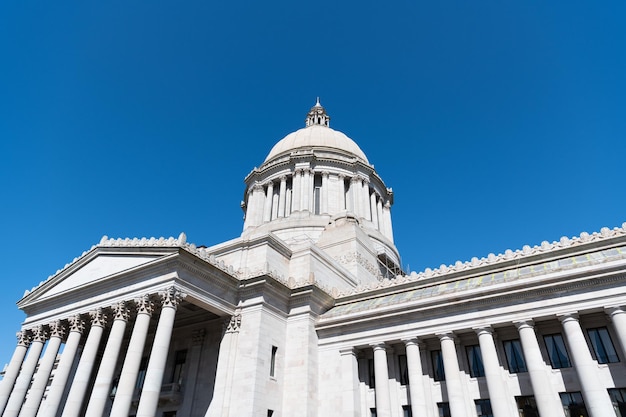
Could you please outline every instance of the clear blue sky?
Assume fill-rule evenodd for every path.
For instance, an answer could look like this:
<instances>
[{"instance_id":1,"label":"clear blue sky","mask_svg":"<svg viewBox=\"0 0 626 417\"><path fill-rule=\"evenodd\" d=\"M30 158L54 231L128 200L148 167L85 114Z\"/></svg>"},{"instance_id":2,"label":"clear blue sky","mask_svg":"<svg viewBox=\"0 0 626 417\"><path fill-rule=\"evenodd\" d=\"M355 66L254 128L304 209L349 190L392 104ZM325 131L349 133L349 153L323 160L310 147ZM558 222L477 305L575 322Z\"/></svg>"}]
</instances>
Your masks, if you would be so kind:
<instances>
[{"instance_id":1,"label":"clear blue sky","mask_svg":"<svg viewBox=\"0 0 626 417\"><path fill-rule=\"evenodd\" d=\"M111 237L177 236L183 230L191 243L211 245L240 235L243 222L239 205L244 190L243 177L262 162L274 143L290 132L304 126L304 117L318 95L332 118L331 126L346 133L360 145L396 197L392 213L396 240L404 266L416 271L531 245L623 224L625 216L626 96L626 4L622 1L394 1L299 2L295 1L70 1L64 2L7 0L0 3L0 152L2 282L0 334L0 364L9 361L23 316L15 305L20 296L107 235Z\"/></svg>"}]
</instances>

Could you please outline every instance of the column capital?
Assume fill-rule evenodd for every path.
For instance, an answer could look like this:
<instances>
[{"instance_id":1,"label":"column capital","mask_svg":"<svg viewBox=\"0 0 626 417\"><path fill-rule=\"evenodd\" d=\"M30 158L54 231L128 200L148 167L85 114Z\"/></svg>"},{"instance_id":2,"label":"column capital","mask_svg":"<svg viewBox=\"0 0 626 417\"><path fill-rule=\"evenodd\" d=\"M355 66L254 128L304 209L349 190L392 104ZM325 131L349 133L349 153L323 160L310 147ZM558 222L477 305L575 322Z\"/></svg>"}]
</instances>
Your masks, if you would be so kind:
<instances>
[{"instance_id":1,"label":"column capital","mask_svg":"<svg viewBox=\"0 0 626 417\"><path fill-rule=\"evenodd\" d=\"M279 179L281 183L284 182L286 182L287 178L287 175L284 175L284 174L280 176Z\"/></svg>"},{"instance_id":2,"label":"column capital","mask_svg":"<svg viewBox=\"0 0 626 417\"><path fill-rule=\"evenodd\" d=\"M146 294L141 297L134 300L138 315L139 314L146 314L150 316L154 313L154 304L151 300L149 294Z\"/></svg>"},{"instance_id":3,"label":"column capital","mask_svg":"<svg viewBox=\"0 0 626 417\"><path fill-rule=\"evenodd\" d=\"M471 328L476 332L476 333L479 337L482 334L489 334L493 336L494 334L494 330L491 326L487 325L485 326L479 326Z\"/></svg>"},{"instance_id":4,"label":"column capital","mask_svg":"<svg viewBox=\"0 0 626 417\"><path fill-rule=\"evenodd\" d=\"M28 347L30 344L32 340L29 333L25 330L21 330L16 333L17 340L17 345L19 346Z\"/></svg>"},{"instance_id":5,"label":"column capital","mask_svg":"<svg viewBox=\"0 0 626 417\"><path fill-rule=\"evenodd\" d=\"M579 317L577 312L570 312L562 314L557 314L557 317L560 322L563 323L567 322L572 320L577 322L579 321Z\"/></svg>"},{"instance_id":6,"label":"column capital","mask_svg":"<svg viewBox=\"0 0 626 417\"><path fill-rule=\"evenodd\" d=\"M121 320L127 322L130 318L130 311L127 305L126 301L119 301L119 302L112 306L111 307L111 308L113 312L113 320Z\"/></svg>"},{"instance_id":7,"label":"column capital","mask_svg":"<svg viewBox=\"0 0 626 417\"><path fill-rule=\"evenodd\" d=\"M612 319L615 315L626 313L626 312L623 306L609 306L604 308L605 313Z\"/></svg>"},{"instance_id":8,"label":"column capital","mask_svg":"<svg viewBox=\"0 0 626 417\"><path fill-rule=\"evenodd\" d=\"M523 328L529 328L534 329L535 325L533 320L531 319L521 319L523 320L518 320L513 322L513 323L519 331Z\"/></svg>"},{"instance_id":9,"label":"column capital","mask_svg":"<svg viewBox=\"0 0 626 417\"><path fill-rule=\"evenodd\" d=\"M322 177L328 178L330 174L329 171L325 171L327 170L321 172Z\"/></svg>"},{"instance_id":10,"label":"column capital","mask_svg":"<svg viewBox=\"0 0 626 417\"><path fill-rule=\"evenodd\" d=\"M162 307L168 307L176 309L185 297L185 296L176 286L172 286L163 291L159 292L159 296L161 297Z\"/></svg>"},{"instance_id":11,"label":"column capital","mask_svg":"<svg viewBox=\"0 0 626 417\"><path fill-rule=\"evenodd\" d=\"M262 184L258 183L256 183L251 187L253 191L263 191L264 188Z\"/></svg>"},{"instance_id":12,"label":"column capital","mask_svg":"<svg viewBox=\"0 0 626 417\"><path fill-rule=\"evenodd\" d=\"M85 322L80 314L76 314L68 319L68 320L70 327L70 332L75 332L80 333L82 334L85 329Z\"/></svg>"},{"instance_id":13,"label":"column capital","mask_svg":"<svg viewBox=\"0 0 626 417\"><path fill-rule=\"evenodd\" d=\"M232 315L229 320L226 329L226 333L238 333L240 329L241 323L241 314L237 313L233 315Z\"/></svg>"},{"instance_id":14,"label":"column capital","mask_svg":"<svg viewBox=\"0 0 626 417\"><path fill-rule=\"evenodd\" d=\"M347 175L343 173L339 173L338 176L339 180L345 180L346 176Z\"/></svg>"},{"instance_id":15,"label":"column capital","mask_svg":"<svg viewBox=\"0 0 626 417\"><path fill-rule=\"evenodd\" d=\"M32 341L35 342L45 342L48 338L49 334L47 329L42 325L39 325L30 330L32 335Z\"/></svg>"},{"instance_id":16,"label":"column capital","mask_svg":"<svg viewBox=\"0 0 626 417\"><path fill-rule=\"evenodd\" d=\"M107 323L107 316L103 309L99 308L97 309L89 312L89 315L91 319L91 324L92 326L105 327Z\"/></svg>"},{"instance_id":17,"label":"column capital","mask_svg":"<svg viewBox=\"0 0 626 417\"><path fill-rule=\"evenodd\" d=\"M62 320L56 320L48 325L50 330L50 337L55 337L61 339L62 339L66 336L67 330L66 326L60 321Z\"/></svg>"},{"instance_id":18,"label":"column capital","mask_svg":"<svg viewBox=\"0 0 626 417\"><path fill-rule=\"evenodd\" d=\"M455 344L458 343L458 339L452 330L447 332L445 332L437 333L436 335L439 339L441 341L447 340L451 340L455 342Z\"/></svg>"},{"instance_id":19,"label":"column capital","mask_svg":"<svg viewBox=\"0 0 626 417\"><path fill-rule=\"evenodd\" d=\"M371 343L370 346L373 350L373 351L382 350L387 351L388 347L385 342L373 342L375 343Z\"/></svg>"},{"instance_id":20,"label":"column capital","mask_svg":"<svg viewBox=\"0 0 626 417\"><path fill-rule=\"evenodd\" d=\"M402 341L405 345L406 346L414 345L418 346L418 347L422 345L422 343L418 337L409 337L407 338L403 338Z\"/></svg>"},{"instance_id":21,"label":"column capital","mask_svg":"<svg viewBox=\"0 0 626 417\"><path fill-rule=\"evenodd\" d=\"M355 356L358 354L358 349L357 349L354 347L347 347L345 348L341 348L339 351L341 356L346 356L350 355Z\"/></svg>"}]
</instances>

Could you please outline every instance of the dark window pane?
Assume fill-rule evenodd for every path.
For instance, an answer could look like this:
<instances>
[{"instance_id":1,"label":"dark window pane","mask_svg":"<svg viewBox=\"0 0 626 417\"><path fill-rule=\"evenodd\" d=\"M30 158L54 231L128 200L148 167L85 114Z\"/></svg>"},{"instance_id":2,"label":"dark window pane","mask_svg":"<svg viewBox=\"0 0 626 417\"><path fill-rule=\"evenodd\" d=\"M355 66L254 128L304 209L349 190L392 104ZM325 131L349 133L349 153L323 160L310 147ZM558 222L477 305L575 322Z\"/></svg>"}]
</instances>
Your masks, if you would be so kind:
<instances>
[{"instance_id":1,"label":"dark window pane","mask_svg":"<svg viewBox=\"0 0 626 417\"><path fill-rule=\"evenodd\" d=\"M481 399L479 400L475 400L477 416L480 417L493 417L493 415L489 399Z\"/></svg>"},{"instance_id":2,"label":"dark window pane","mask_svg":"<svg viewBox=\"0 0 626 417\"><path fill-rule=\"evenodd\" d=\"M589 417L586 409L584 403L582 396L580 392L565 392L565 393L559 393L564 410L564 412L566 417Z\"/></svg>"},{"instance_id":3,"label":"dark window pane","mask_svg":"<svg viewBox=\"0 0 626 417\"><path fill-rule=\"evenodd\" d=\"M514 340L504 341L503 343L508 365L509 371L512 373L528 372L527 371L521 345L519 338Z\"/></svg>"},{"instance_id":4,"label":"dark window pane","mask_svg":"<svg viewBox=\"0 0 626 417\"><path fill-rule=\"evenodd\" d=\"M431 352L431 356L434 374L433 376L435 381L445 381L445 374L444 370L442 354L440 350L436 350Z\"/></svg>"},{"instance_id":5,"label":"dark window pane","mask_svg":"<svg viewBox=\"0 0 626 417\"><path fill-rule=\"evenodd\" d=\"M565 345L561 334L545 335L544 339L552 367L556 369L561 368L566 368L571 366Z\"/></svg>"},{"instance_id":6,"label":"dark window pane","mask_svg":"<svg viewBox=\"0 0 626 417\"><path fill-rule=\"evenodd\" d=\"M589 329L588 333L591 344L598 363L612 363L620 361L617 354L609 334L607 328L603 327L601 328Z\"/></svg>"},{"instance_id":7,"label":"dark window pane","mask_svg":"<svg viewBox=\"0 0 626 417\"><path fill-rule=\"evenodd\" d=\"M473 345L471 346L467 346L466 349L468 360L470 375L472 377L480 377L484 376L484 370L480 348L478 345Z\"/></svg>"},{"instance_id":8,"label":"dark window pane","mask_svg":"<svg viewBox=\"0 0 626 417\"><path fill-rule=\"evenodd\" d=\"M398 362L400 377L400 381L401 385L407 385L409 384L408 375L407 356L403 354L399 355L398 356Z\"/></svg>"}]
</instances>

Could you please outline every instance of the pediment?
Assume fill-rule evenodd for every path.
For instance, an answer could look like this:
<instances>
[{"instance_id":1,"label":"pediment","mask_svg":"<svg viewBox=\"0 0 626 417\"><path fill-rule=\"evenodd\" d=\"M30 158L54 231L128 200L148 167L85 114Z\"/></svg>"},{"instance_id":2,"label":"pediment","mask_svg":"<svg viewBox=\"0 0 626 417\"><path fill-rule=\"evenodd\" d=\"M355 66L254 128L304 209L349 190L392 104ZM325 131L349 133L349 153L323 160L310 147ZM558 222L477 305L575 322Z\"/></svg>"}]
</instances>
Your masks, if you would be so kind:
<instances>
[{"instance_id":1,"label":"pediment","mask_svg":"<svg viewBox=\"0 0 626 417\"><path fill-rule=\"evenodd\" d=\"M152 253L148 254L142 253L93 253L87 257L80 260L67 269L62 271L42 284L24 297L20 302L31 302L36 299L51 298L75 289L81 288L124 272L133 270L152 262L166 255L161 253Z\"/></svg>"}]
</instances>

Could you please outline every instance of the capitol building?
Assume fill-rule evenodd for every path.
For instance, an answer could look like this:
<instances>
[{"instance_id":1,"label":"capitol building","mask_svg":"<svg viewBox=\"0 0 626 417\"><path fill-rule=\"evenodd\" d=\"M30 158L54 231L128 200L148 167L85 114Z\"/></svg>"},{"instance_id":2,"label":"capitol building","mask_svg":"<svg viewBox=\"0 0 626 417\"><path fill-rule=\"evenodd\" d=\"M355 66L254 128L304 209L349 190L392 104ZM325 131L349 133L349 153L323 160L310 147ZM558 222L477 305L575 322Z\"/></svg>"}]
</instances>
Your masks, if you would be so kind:
<instances>
[{"instance_id":1,"label":"capitol building","mask_svg":"<svg viewBox=\"0 0 626 417\"><path fill-rule=\"evenodd\" d=\"M99 242L17 301L26 318L16 325L15 349L0 383L0 414L5 417L408 417L626 417L626 225L512 251L416 273L404 272L394 238L392 216L394 193L355 141L330 127L330 118L318 101L306 115L305 126L277 142L262 163L245 177L243 232L237 238L209 247L189 243L184 233L172 238L103 238Z\"/></svg>"}]
</instances>

